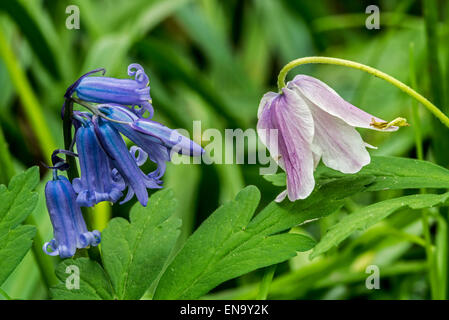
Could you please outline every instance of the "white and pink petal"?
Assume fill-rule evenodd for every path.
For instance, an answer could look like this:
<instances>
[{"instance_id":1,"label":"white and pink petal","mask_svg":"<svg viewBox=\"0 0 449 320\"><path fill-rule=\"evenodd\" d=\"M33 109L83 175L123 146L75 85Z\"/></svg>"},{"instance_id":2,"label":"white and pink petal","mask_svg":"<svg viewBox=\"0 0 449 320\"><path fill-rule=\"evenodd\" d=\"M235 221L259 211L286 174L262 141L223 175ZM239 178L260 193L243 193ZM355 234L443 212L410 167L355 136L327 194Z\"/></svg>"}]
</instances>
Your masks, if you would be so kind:
<instances>
[{"instance_id":1,"label":"white and pink petal","mask_svg":"<svg viewBox=\"0 0 449 320\"><path fill-rule=\"evenodd\" d=\"M282 95L276 95L264 96L265 101L262 101L257 128L262 141L269 149L272 156L283 168L286 172L287 176L287 192L281 193L275 201L281 201L287 196L292 201L308 197L313 190L315 185L313 174L314 168L314 161L311 147L313 140L314 130L313 117L305 101L297 94L292 90L284 87ZM271 137L270 129L277 129L277 141Z\"/></svg>"},{"instance_id":2,"label":"white and pink petal","mask_svg":"<svg viewBox=\"0 0 449 320\"><path fill-rule=\"evenodd\" d=\"M357 130L340 119L324 111L313 104L309 103L309 107L314 118L315 132L313 143L313 149L317 153L321 154L321 158L324 164L328 167L343 173L352 174L358 172L366 165L370 163L370 155L366 149L367 145L363 140Z\"/></svg>"},{"instance_id":3,"label":"white and pink petal","mask_svg":"<svg viewBox=\"0 0 449 320\"><path fill-rule=\"evenodd\" d=\"M315 78L305 75L297 75L294 79L287 84L287 87L297 92L302 96L324 111L342 120L351 126L355 127L366 128L381 131L395 131L399 129L396 125L385 129L380 129L372 126L373 120L376 122L385 123L386 121L372 115L356 107L345 100L334 90L326 84Z\"/></svg>"}]
</instances>

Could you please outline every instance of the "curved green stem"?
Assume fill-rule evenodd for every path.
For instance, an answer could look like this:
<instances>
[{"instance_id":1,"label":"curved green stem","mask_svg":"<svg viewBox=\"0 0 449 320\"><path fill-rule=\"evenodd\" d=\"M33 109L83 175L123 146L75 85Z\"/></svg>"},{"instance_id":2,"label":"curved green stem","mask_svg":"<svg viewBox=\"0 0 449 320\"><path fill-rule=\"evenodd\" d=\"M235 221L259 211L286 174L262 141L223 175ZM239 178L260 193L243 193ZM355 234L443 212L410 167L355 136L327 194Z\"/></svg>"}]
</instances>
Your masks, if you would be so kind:
<instances>
[{"instance_id":1,"label":"curved green stem","mask_svg":"<svg viewBox=\"0 0 449 320\"><path fill-rule=\"evenodd\" d=\"M418 101L423 105L440 120L443 124L449 128L449 118L436 106L423 96L405 84L393 77L381 71L366 65L348 60L338 58L314 56L315 57L306 57L293 60L284 66L281 70L278 77L278 87L280 91L285 85L285 78L288 72L295 67L305 64L328 64L344 66L360 70L369 73L390 83Z\"/></svg>"}]
</instances>

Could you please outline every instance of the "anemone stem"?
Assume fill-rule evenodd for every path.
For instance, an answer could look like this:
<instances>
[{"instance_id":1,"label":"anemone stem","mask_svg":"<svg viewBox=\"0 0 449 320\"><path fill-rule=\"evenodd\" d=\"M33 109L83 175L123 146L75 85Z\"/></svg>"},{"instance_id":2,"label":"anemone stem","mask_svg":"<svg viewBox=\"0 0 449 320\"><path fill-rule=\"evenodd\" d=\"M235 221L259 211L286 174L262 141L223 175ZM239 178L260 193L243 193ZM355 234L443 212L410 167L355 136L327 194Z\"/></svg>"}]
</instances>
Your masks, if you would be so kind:
<instances>
[{"instance_id":1,"label":"anemone stem","mask_svg":"<svg viewBox=\"0 0 449 320\"><path fill-rule=\"evenodd\" d=\"M449 118L436 106L423 96L404 83L389 75L377 69L363 64L348 60L336 58L320 56L314 56L310 57L305 57L293 60L284 66L281 70L278 77L278 87L280 91L285 85L285 79L288 72L295 67L306 64L327 64L343 66L360 70L368 73L384 80L395 86L422 104L446 126L449 128Z\"/></svg>"}]
</instances>

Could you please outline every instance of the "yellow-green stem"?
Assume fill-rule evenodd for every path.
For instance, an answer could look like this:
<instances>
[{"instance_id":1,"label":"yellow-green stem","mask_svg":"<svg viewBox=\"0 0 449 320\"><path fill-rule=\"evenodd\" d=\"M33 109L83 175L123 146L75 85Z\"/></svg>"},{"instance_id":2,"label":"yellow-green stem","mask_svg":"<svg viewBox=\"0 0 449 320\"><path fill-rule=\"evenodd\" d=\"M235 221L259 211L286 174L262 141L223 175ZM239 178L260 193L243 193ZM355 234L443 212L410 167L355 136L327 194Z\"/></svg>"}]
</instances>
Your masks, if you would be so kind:
<instances>
[{"instance_id":1,"label":"yellow-green stem","mask_svg":"<svg viewBox=\"0 0 449 320\"><path fill-rule=\"evenodd\" d=\"M92 218L93 222L93 224L92 228L101 232L103 231L111 217L111 206L109 202L104 201L99 203L95 206L95 211Z\"/></svg>"},{"instance_id":2,"label":"yellow-green stem","mask_svg":"<svg viewBox=\"0 0 449 320\"><path fill-rule=\"evenodd\" d=\"M327 64L343 66L363 71L382 79L390 83L418 101L440 120L443 124L449 128L449 118L437 107L426 98L402 82L391 76L379 70L369 66L348 60L329 57L313 56L315 57L306 57L293 60L284 66L281 70L278 77L278 87L280 91L285 85L285 77L290 70L298 66L305 64Z\"/></svg>"}]
</instances>

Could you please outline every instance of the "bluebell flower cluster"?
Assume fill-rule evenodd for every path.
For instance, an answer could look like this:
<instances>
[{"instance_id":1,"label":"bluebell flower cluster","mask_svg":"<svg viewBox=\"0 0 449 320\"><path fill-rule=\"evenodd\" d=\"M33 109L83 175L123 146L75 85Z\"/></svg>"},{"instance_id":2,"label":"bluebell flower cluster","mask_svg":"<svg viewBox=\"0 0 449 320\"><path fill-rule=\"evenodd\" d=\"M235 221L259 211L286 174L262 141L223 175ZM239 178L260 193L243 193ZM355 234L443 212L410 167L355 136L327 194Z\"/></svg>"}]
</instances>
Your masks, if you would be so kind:
<instances>
[{"instance_id":1,"label":"bluebell flower cluster","mask_svg":"<svg viewBox=\"0 0 449 320\"><path fill-rule=\"evenodd\" d=\"M72 257L78 248L98 245L101 239L99 231L88 231L81 212L81 207L91 207L102 201L125 203L135 197L145 207L148 202L148 189L162 188L162 178L166 169L166 164L171 158L173 152L191 156L200 156L204 151L198 144L169 128L151 119L154 113L150 95L149 79L140 64L131 64L128 68L128 75L135 79L117 79L104 76L105 69L96 69L82 76L68 88L64 96L63 115L68 102L75 102L90 111L72 111L72 123L75 130L74 143L77 153L70 150L56 150L52 157L54 174L53 179L47 183L45 191L46 201L54 231L54 239L44 244L43 251L50 255L58 255L62 258ZM70 181L57 173L68 169L68 164L57 155L62 152L69 155L78 157L81 176ZM145 174L140 167L149 159L156 164L156 170ZM129 150L122 136L125 136L135 144ZM104 72L102 76L92 76L100 71Z\"/></svg>"}]
</instances>

